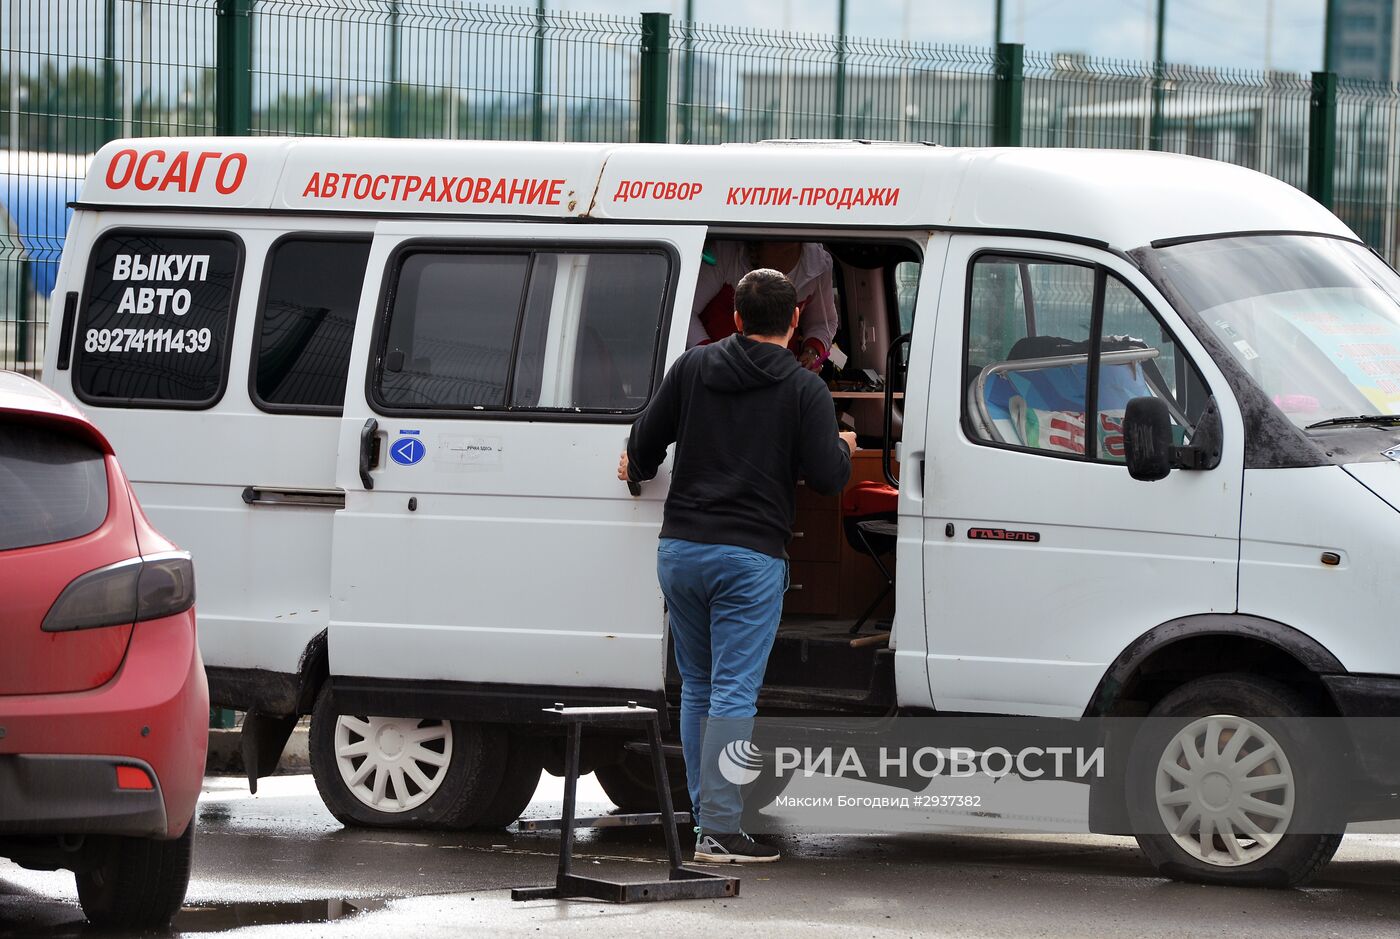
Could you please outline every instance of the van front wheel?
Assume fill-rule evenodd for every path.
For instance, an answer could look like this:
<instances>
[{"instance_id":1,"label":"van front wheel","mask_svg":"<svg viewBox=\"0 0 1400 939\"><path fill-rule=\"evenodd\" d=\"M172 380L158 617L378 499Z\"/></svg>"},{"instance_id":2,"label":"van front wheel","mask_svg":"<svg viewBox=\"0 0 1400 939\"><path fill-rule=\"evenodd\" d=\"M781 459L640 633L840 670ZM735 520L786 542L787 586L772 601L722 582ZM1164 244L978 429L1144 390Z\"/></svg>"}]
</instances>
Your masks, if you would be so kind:
<instances>
[{"instance_id":1,"label":"van front wheel","mask_svg":"<svg viewBox=\"0 0 1400 939\"><path fill-rule=\"evenodd\" d=\"M472 826L492 804L499 790L506 754L506 735L500 727L461 721L341 714L335 706L328 686L317 697L311 720L309 751L313 776L323 801L334 817L348 827L415 828L464 828Z\"/></svg>"},{"instance_id":2,"label":"van front wheel","mask_svg":"<svg viewBox=\"0 0 1400 939\"><path fill-rule=\"evenodd\" d=\"M1339 762L1318 723L1302 721L1303 716L1314 713L1306 699L1290 687L1252 675L1228 674L1197 679L1176 689L1155 706L1133 742L1126 779L1128 802L1139 846L1162 874L1176 879L1233 886L1292 886L1310 879L1328 862L1339 846L1344 822L1332 793Z\"/></svg>"}]
</instances>

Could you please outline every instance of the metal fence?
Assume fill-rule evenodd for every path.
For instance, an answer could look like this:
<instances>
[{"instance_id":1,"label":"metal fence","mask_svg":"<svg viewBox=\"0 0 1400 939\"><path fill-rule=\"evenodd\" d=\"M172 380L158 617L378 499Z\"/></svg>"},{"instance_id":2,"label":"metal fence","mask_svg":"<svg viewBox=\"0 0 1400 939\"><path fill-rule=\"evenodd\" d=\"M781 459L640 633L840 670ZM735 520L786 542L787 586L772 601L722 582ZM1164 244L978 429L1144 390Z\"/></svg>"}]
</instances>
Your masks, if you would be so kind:
<instances>
[{"instance_id":1,"label":"metal fence","mask_svg":"<svg viewBox=\"0 0 1400 939\"><path fill-rule=\"evenodd\" d=\"M969 146L1002 145L1152 148L1230 161L1269 173L1319 197L1393 262L1397 259L1397 192L1400 188L1400 90L1314 74L1243 72L1050 54L1009 46L973 48L675 22L665 15L607 16L429 0L5 0L0 5L0 137L0 366L36 370L68 211L89 154L114 137L222 133L708 143L790 137L861 137Z\"/></svg>"}]
</instances>

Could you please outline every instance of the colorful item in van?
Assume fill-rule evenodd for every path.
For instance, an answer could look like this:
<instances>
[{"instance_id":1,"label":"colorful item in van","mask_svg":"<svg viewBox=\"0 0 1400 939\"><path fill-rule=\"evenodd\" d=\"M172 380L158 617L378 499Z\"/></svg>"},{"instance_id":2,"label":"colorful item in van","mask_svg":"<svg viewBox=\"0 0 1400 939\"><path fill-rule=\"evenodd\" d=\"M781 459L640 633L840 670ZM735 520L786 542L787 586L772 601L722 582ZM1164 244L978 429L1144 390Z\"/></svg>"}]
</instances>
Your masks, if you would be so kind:
<instances>
[{"instance_id":1,"label":"colorful item in van","mask_svg":"<svg viewBox=\"0 0 1400 939\"><path fill-rule=\"evenodd\" d=\"M1308 338L1349 381L1369 399L1379 413L1392 414L1400 413L1400 325L1364 305L1339 303L1326 311L1295 312L1280 310L1280 315Z\"/></svg>"},{"instance_id":2,"label":"colorful item in van","mask_svg":"<svg viewBox=\"0 0 1400 939\"><path fill-rule=\"evenodd\" d=\"M986 385L985 398L988 414L999 427L1006 441L1037 449L1080 454L1085 452L1084 394L1087 387L1087 365L1066 365L1022 372L1013 371L993 376ZM1096 435L1098 458L1119 461L1125 456L1121 421L1130 398L1154 395L1139 366L1130 363L1102 367L1099 378L1099 427Z\"/></svg>"}]
</instances>

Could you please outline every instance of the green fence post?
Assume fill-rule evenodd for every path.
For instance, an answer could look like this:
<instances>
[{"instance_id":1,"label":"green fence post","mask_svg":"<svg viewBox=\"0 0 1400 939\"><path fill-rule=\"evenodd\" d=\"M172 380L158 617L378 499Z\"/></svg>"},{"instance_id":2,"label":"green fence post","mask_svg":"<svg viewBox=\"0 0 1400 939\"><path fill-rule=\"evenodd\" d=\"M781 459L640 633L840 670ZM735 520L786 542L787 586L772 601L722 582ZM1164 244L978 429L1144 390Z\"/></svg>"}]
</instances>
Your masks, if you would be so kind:
<instances>
[{"instance_id":1,"label":"green fence post","mask_svg":"<svg viewBox=\"0 0 1400 939\"><path fill-rule=\"evenodd\" d=\"M120 137L119 99L116 72L116 0L106 0L104 15L104 48L102 78L102 87L103 119L102 142L107 142Z\"/></svg>"},{"instance_id":2,"label":"green fence post","mask_svg":"<svg viewBox=\"0 0 1400 939\"><path fill-rule=\"evenodd\" d=\"M684 59L684 70L682 78L682 92L680 106L680 142L687 144L695 143L693 102L694 92L694 72L693 51L694 25L693 0L686 0L685 6Z\"/></svg>"},{"instance_id":3,"label":"green fence post","mask_svg":"<svg viewBox=\"0 0 1400 939\"><path fill-rule=\"evenodd\" d=\"M834 81L833 126L832 138L842 139L846 136L845 125L847 37L846 38L847 4L846 0L838 0L838 30Z\"/></svg>"},{"instance_id":4,"label":"green fence post","mask_svg":"<svg viewBox=\"0 0 1400 939\"><path fill-rule=\"evenodd\" d=\"M669 13L643 13L640 58L638 142L665 143L668 139L667 129L669 62Z\"/></svg>"},{"instance_id":5,"label":"green fence post","mask_svg":"<svg viewBox=\"0 0 1400 939\"><path fill-rule=\"evenodd\" d=\"M248 135L252 130L252 41L251 14L255 0L219 0L217 10L216 51L216 130L219 135Z\"/></svg>"},{"instance_id":6,"label":"green fence post","mask_svg":"<svg viewBox=\"0 0 1400 939\"><path fill-rule=\"evenodd\" d=\"M1166 0L1156 0L1156 26L1151 99L1151 108L1149 130L1149 149L1159 151L1163 149L1164 125L1164 90L1165 80L1164 43L1166 19Z\"/></svg>"},{"instance_id":7,"label":"green fence post","mask_svg":"<svg viewBox=\"0 0 1400 939\"><path fill-rule=\"evenodd\" d=\"M1309 149L1307 191L1309 196L1330 209L1333 205L1336 152L1336 131L1338 76L1332 72L1313 72L1312 79L1309 124Z\"/></svg>"},{"instance_id":8,"label":"green fence post","mask_svg":"<svg viewBox=\"0 0 1400 939\"><path fill-rule=\"evenodd\" d=\"M993 145L1000 147L1021 147L1022 138L1023 64L1023 45L1018 43L998 43L997 48L997 58L995 78Z\"/></svg>"},{"instance_id":9,"label":"green fence post","mask_svg":"<svg viewBox=\"0 0 1400 939\"><path fill-rule=\"evenodd\" d=\"M531 128L531 140L542 141L544 137L544 94L546 18L545 0L537 0L533 60L533 82Z\"/></svg>"},{"instance_id":10,"label":"green fence post","mask_svg":"<svg viewBox=\"0 0 1400 939\"><path fill-rule=\"evenodd\" d=\"M387 120L387 137L403 137L403 99L400 78L400 6L397 0L391 0L389 7L389 42L387 68L387 88L384 102Z\"/></svg>"}]
</instances>

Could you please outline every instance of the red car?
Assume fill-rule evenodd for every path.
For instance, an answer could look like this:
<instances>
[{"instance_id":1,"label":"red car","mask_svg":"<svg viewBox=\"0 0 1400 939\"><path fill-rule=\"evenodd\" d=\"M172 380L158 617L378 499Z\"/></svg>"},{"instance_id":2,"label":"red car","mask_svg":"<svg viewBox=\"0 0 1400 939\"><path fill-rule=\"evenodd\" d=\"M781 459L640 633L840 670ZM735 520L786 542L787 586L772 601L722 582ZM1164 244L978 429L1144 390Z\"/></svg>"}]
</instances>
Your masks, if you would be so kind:
<instances>
[{"instance_id":1,"label":"red car","mask_svg":"<svg viewBox=\"0 0 1400 939\"><path fill-rule=\"evenodd\" d=\"M183 900L190 872L195 808L204 770L208 728L208 689L195 631L193 568L189 559L148 522L106 439L78 410L40 384L12 372L0 371L0 853L26 868L74 870L83 912L96 925L155 928L169 922Z\"/></svg>"}]
</instances>

